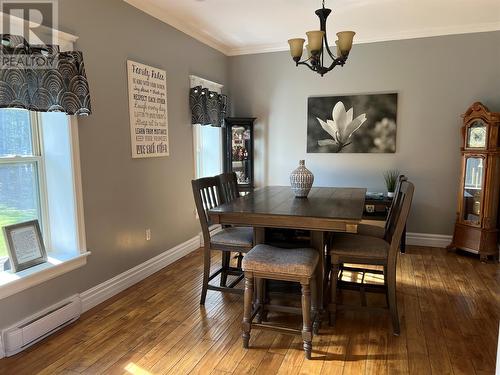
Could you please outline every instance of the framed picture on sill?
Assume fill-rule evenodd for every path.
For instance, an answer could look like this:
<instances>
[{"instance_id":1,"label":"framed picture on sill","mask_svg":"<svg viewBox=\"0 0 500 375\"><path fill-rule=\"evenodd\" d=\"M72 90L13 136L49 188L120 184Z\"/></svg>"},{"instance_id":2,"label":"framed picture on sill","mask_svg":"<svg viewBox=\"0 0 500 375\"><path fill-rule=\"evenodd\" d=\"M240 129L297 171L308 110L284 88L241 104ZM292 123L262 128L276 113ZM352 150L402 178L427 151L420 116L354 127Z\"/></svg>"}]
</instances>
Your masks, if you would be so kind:
<instances>
[{"instance_id":1,"label":"framed picture on sill","mask_svg":"<svg viewBox=\"0 0 500 375\"><path fill-rule=\"evenodd\" d=\"M32 267L47 261L47 254L44 245L38 220L33 220L26 222L20 223L3 227L8 252L12 270L18 272Z\"/></svg>"}]
</instances>

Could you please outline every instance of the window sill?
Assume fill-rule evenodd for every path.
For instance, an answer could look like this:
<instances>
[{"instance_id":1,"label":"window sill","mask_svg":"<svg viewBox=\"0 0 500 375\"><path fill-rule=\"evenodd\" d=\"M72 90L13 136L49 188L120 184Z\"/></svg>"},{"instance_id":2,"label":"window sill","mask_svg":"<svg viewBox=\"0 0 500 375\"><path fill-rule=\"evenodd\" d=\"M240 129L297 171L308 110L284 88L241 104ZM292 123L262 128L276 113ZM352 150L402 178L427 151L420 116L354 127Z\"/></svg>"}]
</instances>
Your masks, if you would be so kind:
<instances>
[{"instance_id":1,"label":"window sill","mask_svg":"<svg viewBox=\"0 0 500 375\"><path fill-rule=\"evenodd\" d=\"M92 253L89 252L79 254L69 253L49 253L47 262L16 273L11 270L0 272L0 300L15 294L39 284L85 265L87 261L87 257Z\"/></svg>"}]
</instances>

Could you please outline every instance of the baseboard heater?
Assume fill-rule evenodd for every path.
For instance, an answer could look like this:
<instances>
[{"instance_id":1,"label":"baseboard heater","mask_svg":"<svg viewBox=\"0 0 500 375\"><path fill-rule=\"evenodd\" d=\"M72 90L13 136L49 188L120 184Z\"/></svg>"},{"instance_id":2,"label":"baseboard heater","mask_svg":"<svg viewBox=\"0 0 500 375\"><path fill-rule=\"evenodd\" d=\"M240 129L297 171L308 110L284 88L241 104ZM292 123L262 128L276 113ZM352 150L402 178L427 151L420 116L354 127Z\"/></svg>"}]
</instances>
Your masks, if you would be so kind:
<instances>
[{"instance_id":1,"label":"baseboard heater","mask_svg":"<svg viewBox=\"0 0 500 375\"><path fill-rule=\"evenodd\" d=\"M36 343L58 330L78 319L81 314L82 308L80 297L76 295L48 308L40 312L36 315L23 320L2 331L2 337L4 353L0 353L8 357L16 354Z\"/></svg>"}]
</instances>

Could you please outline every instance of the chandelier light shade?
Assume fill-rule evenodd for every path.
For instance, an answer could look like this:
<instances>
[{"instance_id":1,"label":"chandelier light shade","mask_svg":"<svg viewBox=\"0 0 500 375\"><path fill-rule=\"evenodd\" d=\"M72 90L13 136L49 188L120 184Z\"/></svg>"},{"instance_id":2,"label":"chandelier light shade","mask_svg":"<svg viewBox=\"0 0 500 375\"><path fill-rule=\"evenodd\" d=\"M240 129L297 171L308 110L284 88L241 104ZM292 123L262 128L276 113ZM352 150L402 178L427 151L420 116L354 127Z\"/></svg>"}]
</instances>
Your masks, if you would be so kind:
<instances>
[{"instance_id":1,"label":"chandelier light shade","mask_svg":"<svg viewBox=\"0 0 500 375\"><path fill-rule=\"evenodd\" d=\"M308 40L308 44L313 54L319 53L320 52L322 48L323 40L325 33L324 31L308 31L310 32L306 32L306 33Z\"/></svg>"},{"instance_id":2,"label":"chandelier light shade","mask_svg":"<svg viewBox=\"0 0 500 375\"><path fill-rule=\"evenodd\" d=\"M327 19L332 10L325 7L323 0L323 7L315 12L320 21L320 30L315 30L306 32L307 40L307 44L305 47L307 51L307 58L301 62L304 47L305 39L301 38L296 38L288 40L291 55L297 66L304 65L322 76L338 65L343 66L347 60L350 50L351 50L355 33L354 31L342 31L337 33L336 48L336 54L332 54L327 40L326 25ZM330 65L325 65L325 56L331 60Z\"/></svg>"},{"instance_id":3,"label":"chandelier light shade","mask_svg":"<svg viewBox=\"0 0 500 375\"><path fill-rule=\"evenodd\" d=\"M294 39L290 39L288 42L290 46L290 49L292 57L300 59L302 55L304 46L305 39L301 38L296 38Z\"/></svg>"},{"instance_id":4,"label":"chandelier light shade","mask_svg":"<svg viewBox=\"0 0 500 375\"><path fill-rule=\"evenodd\" d=\"M338 38L338 44L340 52L343 56L347 56L352 48L353 40L355 33L356 32L350 31L342 31L344 32L339 32L336 34Z\"/></svg>"}]
</instances>

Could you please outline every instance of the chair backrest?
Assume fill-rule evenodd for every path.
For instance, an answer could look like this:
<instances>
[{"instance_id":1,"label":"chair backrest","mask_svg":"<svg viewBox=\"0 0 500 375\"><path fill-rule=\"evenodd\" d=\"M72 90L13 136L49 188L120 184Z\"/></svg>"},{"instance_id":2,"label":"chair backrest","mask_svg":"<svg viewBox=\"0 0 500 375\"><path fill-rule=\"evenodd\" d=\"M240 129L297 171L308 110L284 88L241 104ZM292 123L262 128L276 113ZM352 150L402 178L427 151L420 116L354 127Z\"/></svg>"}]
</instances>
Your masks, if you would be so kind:
<instances>
[{"instance_id":1,"label":"chair backrest","mask_svg":"<svg viewBox=\"0 0 500 375\"><path fill-rule=\"evenodd\" d=\"M393 226L394 216L394 206L396 201L396 197L398 196L402 182L408 180L406 176L402 175L401 174L398 178L398 182L397 182L394 194L394 197L390 207L389 210L385 224L385 233L387 234L392 224Z\"/></svg>"},{"instance_id":2,"label":"chair backrest","mask_svg":"<svg viewBox=\"0 0 500 375\"><path fill-rule=\"evenodd\" d=\"M226 172L228 173L223 173L217 176L219 182L219 186L222 197L224 202L227 203L232 201L240 196L237 180L237 176L235 172Z\"/></svg>"},{"instance_id":3,"label":"chair backrest","mask_svg":"<svg viewBox=\"0 0 500 375\"><path fill-rule=\"evenodd\" d=\"M394 218L386 234L386 240L390 243L389 258L389 263L395 263L400 244L401 238L410 210L414 192L414 185L410 182L405 180L400 183L400 187L398 193L394 198L393 213Z\"/></svg>"},{"instance_id":4,"label":"chair backrest","mask_svg":"<svg viewBox=\"0 0 500 375\"><path fill-rule=\"evenodd\" d=\"M221 196L219 189L219 182L217 177L207 177L194 180L192 180L192 186L195 203L201 226L204 239L205 246L208 246L210 242L209 226L211 225L211 221L207 211L223 203L223 199Z\"/></svg>"}]
</instances>

